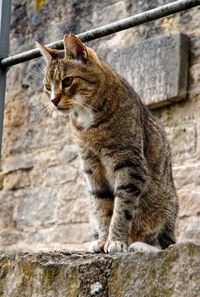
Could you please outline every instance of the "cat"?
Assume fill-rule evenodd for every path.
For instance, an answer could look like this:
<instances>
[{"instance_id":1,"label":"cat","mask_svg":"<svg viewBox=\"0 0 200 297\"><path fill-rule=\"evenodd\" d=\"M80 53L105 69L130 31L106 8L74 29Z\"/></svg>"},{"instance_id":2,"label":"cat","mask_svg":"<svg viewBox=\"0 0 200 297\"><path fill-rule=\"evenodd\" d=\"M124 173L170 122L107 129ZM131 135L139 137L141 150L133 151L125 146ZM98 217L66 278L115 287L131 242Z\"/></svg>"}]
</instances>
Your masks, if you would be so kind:
<instances>
[{"instance_id":1,"label":"cat","mask_svg":"<svg viewBox=\"0 0 200 297\"><path fill-rule=\"evenodd\" d=\"M71 125L78 145L84 171L90 194L89 202L94 231L97 236L96 240L91 244L90 251L94 253L102 252L109 253L132 251L155 251L167 248L170 245L175 243L175 237L174 233L176 216L178 211L178 201L172 175L170 148L163 128L160 123L143 104L136 93L127 81L109 67L104 60L97 55L95 51L84 44L74 34L64 35L64 50L54 50L37 43L39 48L47 63L44 79L44 90L49 98L49 103L53 110L69 113Z\"/></svg>"}]
</instances>

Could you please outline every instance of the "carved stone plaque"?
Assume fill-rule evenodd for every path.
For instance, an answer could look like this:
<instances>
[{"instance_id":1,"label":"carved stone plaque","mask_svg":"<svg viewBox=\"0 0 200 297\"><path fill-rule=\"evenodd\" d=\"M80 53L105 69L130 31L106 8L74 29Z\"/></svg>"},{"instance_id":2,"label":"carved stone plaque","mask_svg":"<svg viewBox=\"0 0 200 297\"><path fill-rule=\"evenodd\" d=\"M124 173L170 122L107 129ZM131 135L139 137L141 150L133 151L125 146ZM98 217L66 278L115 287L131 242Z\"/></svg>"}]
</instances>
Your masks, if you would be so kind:
<instances>
[{"instance_id":1,"label":"carved stone plaque","mask_svg":"<svg viewBox=\"0 0 200 297\"><path fill-rule=\"evenodd\" d=\"M151 108L155 108L169 104L186 98L187 90L188 58L189 38L185 35L179 33L175 33L165 36L160 36L143 41L132 46L131 47L116 49L110 52L107 58L108 63L122 76L128 80L140 97L144 104L148 105Z\"/></svg>"}]
</instances>

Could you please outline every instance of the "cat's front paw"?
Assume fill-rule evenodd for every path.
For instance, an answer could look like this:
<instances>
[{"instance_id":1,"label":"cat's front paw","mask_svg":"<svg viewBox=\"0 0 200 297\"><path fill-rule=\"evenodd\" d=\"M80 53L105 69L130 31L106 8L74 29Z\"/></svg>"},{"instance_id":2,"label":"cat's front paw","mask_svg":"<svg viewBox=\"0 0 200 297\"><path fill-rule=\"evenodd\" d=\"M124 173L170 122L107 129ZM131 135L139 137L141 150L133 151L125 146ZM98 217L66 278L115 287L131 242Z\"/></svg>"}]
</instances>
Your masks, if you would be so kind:
<instances>
[{"instance_id":1,"label":"cat's front paw","mask_svg":"<svg viewBox=\"0 0 200 297\"><path fill-rule=\"evenodd\" d=\"M95 253L104 252L104 248L106 241L107 240L95 240L97 241L93 241L90 245L89 250L91 253Z\"/></svg>"},{"instance_id":2,"label":"cat's front paw","mask_svg":"<svg viewBox=\"0 0 200 297\"><path fill-rule=\"evenodd\" d=\"M127 252L127 244L125 242L121 241L110 241L108 240L105 245L104 248L104 252L107 253L125 252Z\"/></svg>"}]
</instances>

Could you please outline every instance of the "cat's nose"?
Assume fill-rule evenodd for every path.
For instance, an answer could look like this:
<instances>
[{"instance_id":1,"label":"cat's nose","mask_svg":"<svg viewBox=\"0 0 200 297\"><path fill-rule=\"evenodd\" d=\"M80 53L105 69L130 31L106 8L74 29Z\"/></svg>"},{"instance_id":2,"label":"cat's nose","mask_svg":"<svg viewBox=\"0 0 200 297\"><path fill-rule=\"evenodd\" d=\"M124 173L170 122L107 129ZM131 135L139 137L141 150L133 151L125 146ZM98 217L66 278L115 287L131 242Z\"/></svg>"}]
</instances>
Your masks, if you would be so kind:
<instances>
[{"instance_id":1,"label":"cat's nose","mask_svg":"<svg viewBox=\"0 0 200 297\"><path fill-rule=\"evenodd\" d=\"M56 97L50 101L53 103L56 107L57 107L61 99L60 97Z\"/></svg>"}]
</instances>

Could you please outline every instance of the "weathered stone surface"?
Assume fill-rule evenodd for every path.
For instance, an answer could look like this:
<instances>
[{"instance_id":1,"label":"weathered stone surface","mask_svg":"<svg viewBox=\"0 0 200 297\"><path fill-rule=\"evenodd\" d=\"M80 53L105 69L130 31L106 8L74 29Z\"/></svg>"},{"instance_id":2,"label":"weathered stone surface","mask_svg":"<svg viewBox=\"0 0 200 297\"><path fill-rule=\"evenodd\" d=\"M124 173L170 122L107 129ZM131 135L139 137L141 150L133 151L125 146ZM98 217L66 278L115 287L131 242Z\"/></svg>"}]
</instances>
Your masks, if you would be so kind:
<instances>
[{"instance_id":1,"label":"weathered stone surface","mask_svg":"<svg viewBox=\"0 0 200 297\"><path fill-rule=\"evenodd\" d=\"M123 18L127 17L127 14L126 5L124 1L118 1L118 2L108 5L107 5L101 9L94 11L92 18L92 22L98 24L98 26L101 26L106 24L109 22L113 22Z\"/></svg>"},{"instance_id":2,"label":"weathered stone surface","mask_svg":"<svg viewBox=\"0 0 200 297\"><path fill-rule=\"evenodd\" d=\"M17 228L24 229L33 226L47 225L56 221L57 207L56 190L51 188L47 188L35 188L34 189L30 188L19 190L15 193L15 196L18 201L17 206L15 212L15 217Z\"/></svg>"},{"instance_id":3,"label":"weathered stone surface","mask_svg":"<svg viewBox=\"0 0 200 297\"><path fill-rule=\"evenodd\" d=\"M196 149L196 128L195 123L187 122L179 124L174 124L174 126L165 128L171 147L172 153L173 162L177 164L181 164L185 161L187 162L188 158L192 157L195 155Z\"/></svg>"},{"instance_id":4,"label":"weathered stone surface","mask_svg":"<svg viewBox=\"0 0 200 297\"><path fill-rule=\"evenodd\" d=\"M51 186L56 180L56 184L63 184L70 181L74 181L76 178L77 174L77 170L71 166L67 165L59 165L61 166L48 167L44 173L42 181L44 186Z\"/></svg>"},{"instance_id":5,"label":"weathered stone surface","mask_svg":"<svg viewBox=\"0 0 200 297\"><path fill-rule=\"evenodd\" d=\"M33 167L33 159L31 154L18 154L16 155L10 156L10 158L6 159L3 163L2 167L3 171L4 174L21 169L29 169Z\"/></svg>"},{"instance_id":6,"label":"weathered stone surface","mask_svg":"<svg viewBox=\"0 0 200 297\"><path fill-rule=\"evenodd\" d=\"M0 296L5 297L47 297L45 296L60 297L66 296L73 297L87 297L91 296L106 297L142 297L146 296L151 297L198 297L200 288L199 276L200 274L200 247L192 243L187 243L174 246L164 251L157 253L133 253L110 255L94 255L87 253L62 251L31 253L1 253L0 262L1 267L0 284Z\"/></svg>"},{"instance_id":7,"label":"weathered stone surface","mask_svg":"<svg viewBox=\"0 0 200 297\"><path fill-rule=\"evenodd\" d=\"M7 103L5 111L5 119L4 124L5 126L18 127L26 124L28 113L28 111L26 107L26 98L18 93L18 97L21 96L21 98L16 100L15 101L13 97L13 100ZM16 94L15 96L17 97Z\"/></svg>"},{"instance_id":8,"label":"weathered stone surface","mask_svg":"<svg viewBox=\"0 0 200 297\"><path fill-rule=\"evenodd\" d=\"M182 241L188 240L192 240L197 242L200 243L200 231L199 233L200 227L200 217L198 216L189 216L191 217L180 218L177 222L177 240L181 242Z\"/></svg>"},{"instance_id":9,"label":"weathered stone surface","mask_svg":"<svg viewBox=\"0 0 200 297\"><path fill-rule=\"evenodd\" d=\"M34 244L41 243L44 245L54 243L66 244L69 243L77 243L80 245L83 243L89 242L93 240L92 235L90 228L89 223L75 223L69 224L71 223L62 225L62 224L48 228L42 229L32 232L30 232L27 238L26 242L29 244Z\"/></svg>"},{"instance_id":10,"label":"weathered stone surface","mask_svg":"<svg viewBox=\"0 0 200 297\"><path fill-rule=\"evenodd\" d=\"M66 200L64 201L69 200L79 198L87 197L89 195L88 191L86 187L86 183L84 182L82 178L78 177L80 178L74 183L70 182L66 184L60 186L58 194L58 198L61 199Z\"/></svg>"},{"instance_id":11,"label":"weathered stone surface","mask_svg":"<svg viewBox=\"0 0 200 297\"><path fill-rule=\"evenodd\" d=\"M110 52L107 58L108 61L119 74L126 78L140 96L143 102L148 106L153 108L169 104L171 102L180 100L186 98L188 65L188 39L185 35L179 34L170 34L170 35L149 39L128 48L116 49Z\"/></svg>"},{"instance_id":12,"label":"weathered stone surface","mask_svg":"<svg viewBox=\"0 0 200 297\"><path fill-rule=\"evenodd\" d=\"M3 188L4 175L3 175L1 171L0 172L0 190L4 189Z\"/></svg>"},{"instance_id":13,"label":"weathered stone surface","mask_svg":"<svg viewBox=\"0 0 200 297\"><path fill-rule=\"evenodd\" d=\"M2 229L4 230L0 232L0 237L1 247L5 247L10 245L14 245L18 243L19 242L24 240L23 234L15 229L16 228L8 228L6 229Z\"/></svg>"},{"instance_id":14,"label":"weathered stone surface","mask_svg":"<svg viewBox=\"0 0 200 297\"><path fill-rule=\"evenodd\" d=\"M179 191L178 189L178 194L180 203L179 214L179 218L183 218L193 216L199 216L200 214L200 185L195 185L197 186L192 185L188 185L184 187L179 188L181 189Z\"/></svg>"},{"instance_id":15,"label":"weathered stone surface","mask_svg":"<svg viewBox=\"0 0 200 297\"><path fill-rule=\"evenodd\" d=\"M3 182L3 187L5 191L8 190L14 190L27 187L30 185L30 179L29 175L28 170L23 170L25 171L12 172L9 174L5 175Z\"/></svg>"},{"instance_id":16,"label":"weathered stone surface","mask_svg":"<svg viewBox=\"0 0 200 297\"><path fill-rule=\"evenodd\" d=\"M173 175L175 179L176 187L179 189L184 186L189 185L190 185L191 189L197 186L198 185L200 185L200 164L198 163L192 163L183 165L175 166L174 165L173 171Z\"/></svg>"},{"instance_id":17,"label":"weathered stone surface","mask_svg":"<svg viewBox=\"0 0 200 297\"><path fill-rule=\"evenodd\" d=\"M1 212L0 221L0 228L7 228L12 225L13 221L13 214L14 204L13 193L9 191L1 191L0 194L0 214Z\"/></svg>"},{"instance_id":18,"label":"weathered stone surface","mask_svg":"<svg viewBox=\"0 0 200 297\"><path fill-rule=\"evenodd\" d=\"M77 158L78 154L78 147L74 144L68 144L70 145L65 145L62 151L59 152L58 158L59 158L61 162L66 163L67 163Z\"/></svg>"},{"instance_id":19,"label":"weathered stone surface","mask_svg":"<svg viewBox=\"0 0 200 297\"><path fill-rule=\"evenodd\" d=\"M69 223L73 223L88 222L89 213L88 212L87 204L87 200L83 198L77 198L75 202L74 199L66 201L67 200L63 200L60 202L58 214L58 224Z\"/></svg>"}]
</instances>

